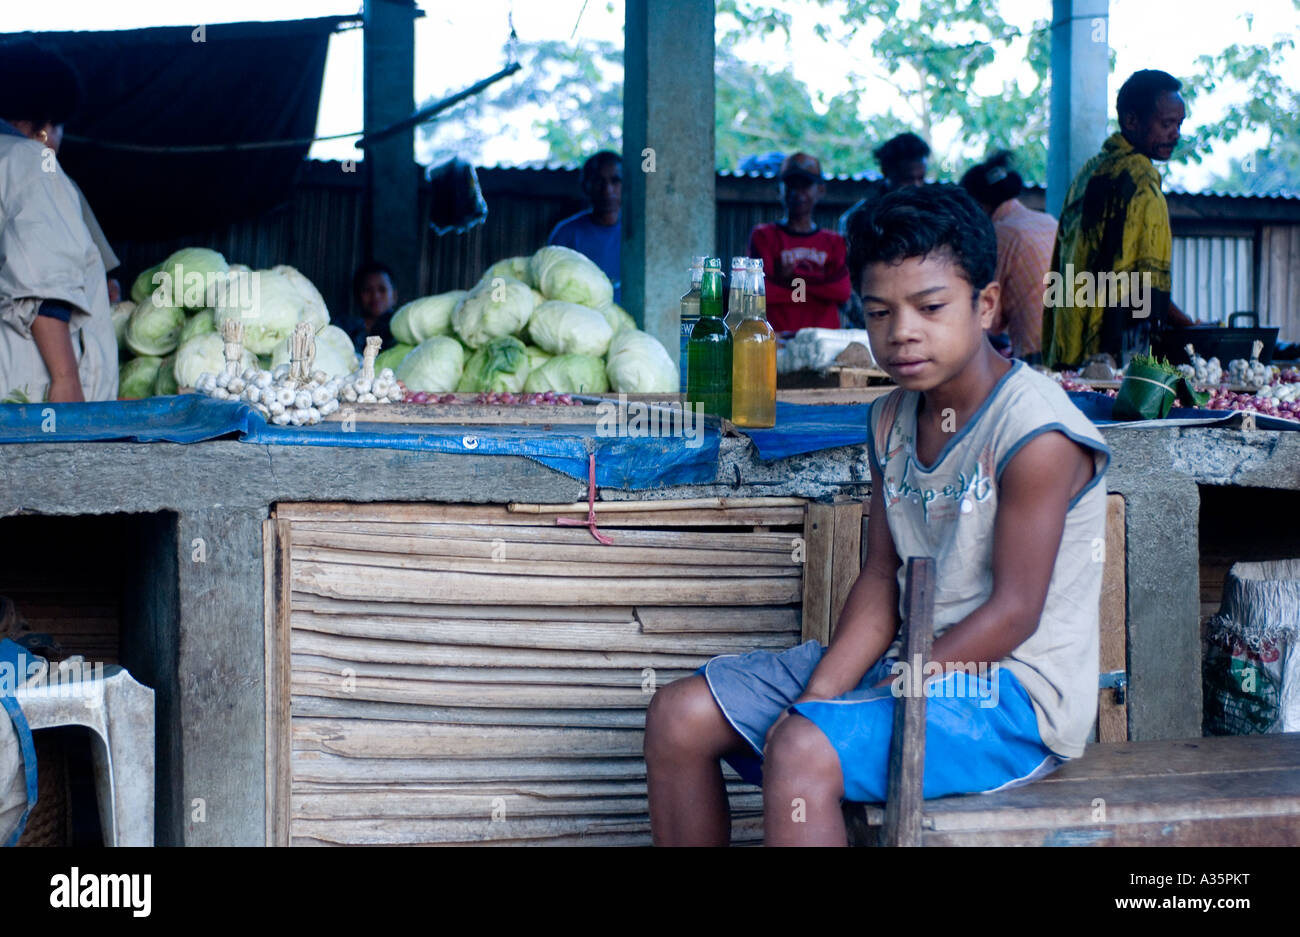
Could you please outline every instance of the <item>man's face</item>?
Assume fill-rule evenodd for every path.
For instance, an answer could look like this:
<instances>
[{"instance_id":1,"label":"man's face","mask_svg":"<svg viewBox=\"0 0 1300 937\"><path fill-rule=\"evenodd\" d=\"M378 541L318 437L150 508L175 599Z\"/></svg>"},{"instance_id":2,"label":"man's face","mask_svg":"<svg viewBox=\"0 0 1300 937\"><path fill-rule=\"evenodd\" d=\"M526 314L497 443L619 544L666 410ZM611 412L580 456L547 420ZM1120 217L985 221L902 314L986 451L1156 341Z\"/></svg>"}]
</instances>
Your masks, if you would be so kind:
<instances>
[{"instance_id":1,"label":"man's face","mask_svg":"<svg viewBox=\"0 0 1300 937\"><path fill-rule=\"evenodd\" d=\"M593 169L584 182L584 192L591 204L593 212L598 215L610 215L617 216L621 208L621 195L622 175L620 162L606 162Z\"/></svg>"},{"instance_id":2,"label":"man's face","mask_svg":"<svg viewBox=\"0 0 1300 937\"><path fill-rule=\"evenodd\" d=\"M964 370L973 357L988 343L984 331L992 325L998 306L999 287L995 281L982 289L972 302L972 287L946 253L907 258L896 264L879 262L866 265L859 285L873 356L896 384L909 390L926 391L939 387Z\"/></svg>"},{"instance_id":3,"label":"man's face","mask_svg":"<svg viewBox=\"0 0 1300 937\"><path fill-rule=\"evenodd\" d=\"M780 184L782 201L788 216L805 216L810 214L817 203L824 196L825 188L824 183L819 183L808 177L799 175L793 175L781 180Z\"/></svg>"},{"instance_id":4,"label":"man's face","mask_svg":"<svg viewBox=\"0 0 1300 937\"><path fill-rule=\"evenodd\" d=\"M928 166L928 160L924 158L909 160L890 168L886 176L892 188L925 185L925 178Z\"/></svg>"},{"instance_id":5,"label":"man's face","mask_svg":"<svg viewBox=\"0 0 1300 937\"><path fill-rule=\"evenodd\" d=\"M365 278L360 292L359 301L364 314L368 318L374 318L387 312L395 304L396 295L392 284L387 274L383 273L372 273Z\"/></svg>"},{"instance_id":6,"label":"man's face","mask_svg":"<svg viewBox=\"0 0 1300 937\"><path fill-rule=\"evenodd\" d=\"M1142 154L1153 160L1169 160L1179 140L1180 128L1186 116L1186 108L1181 96L1175 92L1166 92L1157 97L1153 111L1143 120L1134 112L1125 113L1122 123L1126 138Z\"/></svg>"}]
</instances>

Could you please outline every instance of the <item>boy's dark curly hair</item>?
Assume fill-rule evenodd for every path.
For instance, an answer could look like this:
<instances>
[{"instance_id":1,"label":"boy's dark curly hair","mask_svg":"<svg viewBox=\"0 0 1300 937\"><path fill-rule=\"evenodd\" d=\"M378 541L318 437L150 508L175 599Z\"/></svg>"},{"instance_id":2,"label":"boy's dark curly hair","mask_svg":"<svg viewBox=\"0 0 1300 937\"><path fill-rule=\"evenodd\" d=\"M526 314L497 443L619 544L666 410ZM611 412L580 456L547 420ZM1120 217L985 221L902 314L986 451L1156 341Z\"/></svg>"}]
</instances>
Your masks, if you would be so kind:
<instances>
[{"instance_id":1,"label":"boy's dark curly hair","mask_svg":"<svg viewBox=\"0 0 1300 937\"><path fill-rule=\"evenodd\" d=\"M74 67L61 54L44 48L27 37L0 44L0 119L32 121L38 128L46 124L64 124L76 113L82 98L82 85Z\"/></svg>"},{"instance_id":2,"label":"boy's dark curly hair","mask_svg":"<svg viewBox=\"0 0 1300 937\"><path fill-rule=\"evenodd\" d=\"M996 236L990 219L963 188L948 184L897 188L867 208L851 243L849 267L854 289L859 287L863 270L872 262L898 263L909 257L923 257L938 253L946 254L977 291L994 280L997 258Z\"/></svg>"}]
</instances>

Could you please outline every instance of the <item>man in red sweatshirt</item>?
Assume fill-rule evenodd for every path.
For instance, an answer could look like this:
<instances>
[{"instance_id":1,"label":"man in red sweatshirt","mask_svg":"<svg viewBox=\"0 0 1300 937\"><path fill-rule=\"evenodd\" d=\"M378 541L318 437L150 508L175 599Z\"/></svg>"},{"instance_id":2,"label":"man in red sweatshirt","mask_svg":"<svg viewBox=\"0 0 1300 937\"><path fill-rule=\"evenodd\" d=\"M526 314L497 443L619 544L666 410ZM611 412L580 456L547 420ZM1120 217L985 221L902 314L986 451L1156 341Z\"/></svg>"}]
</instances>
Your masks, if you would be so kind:
<instances>
[{"instance_id":1,"label":"man in red sweatshirt","mask_svg":"<svg viewBox=\"0 0 1300 937\"><path fill-rule=\"evenodd\" d=\"M838 308L850 296L851 288L846 262L847 251L845 239L833 231L821 229L813 222L813 210L826 192L819 161L806 153L794 153L784 159L780 171L780 193L787 215L780 222L757 225L751 233L748 250L749 256L763 259L768 320L776 332L792 332L811 327L838 328L840 323Z\"/></svg>"}]
</instances>

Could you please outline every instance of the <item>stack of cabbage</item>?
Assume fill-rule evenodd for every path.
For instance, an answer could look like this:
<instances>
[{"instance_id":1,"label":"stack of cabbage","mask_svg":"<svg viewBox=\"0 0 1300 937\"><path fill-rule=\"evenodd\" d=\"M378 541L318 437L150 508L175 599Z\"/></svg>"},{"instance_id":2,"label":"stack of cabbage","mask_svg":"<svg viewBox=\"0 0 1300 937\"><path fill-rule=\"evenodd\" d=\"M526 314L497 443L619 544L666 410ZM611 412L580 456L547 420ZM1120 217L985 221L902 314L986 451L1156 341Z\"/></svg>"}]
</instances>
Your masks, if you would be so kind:
<instances>
[{"instance_id":1,"label":"stack of cabbage","mask_svg":"<svg viewBox=\"0 0 1300 937\"><path fill-rule=\"evenodd\" d=\"M315 327L316 356L314 368L343 378L358 368L358 359L347 333L331 324L324 300L311 282L292 266L282 265L256 272L243 265L229 265L219 252L204 248L183 248L138 276L131 289L131 297L112 307L120 357L119 399L175 394L181 388L193 388L202 372L218 373L224 368L224 345L220 336L221 323L232 318L243 321L247 364L270 368L289 361L289 337L298 321L311 321Z\"/></svg>"},{"instance_id":2,"label":"stack of cabbage","mask_svg":"<svg viewBox=\"0 0 1300 937\"><path fill-rule=\"evenodd\" d=\"M680 387L676 368L664 347L650 335L637 330L631 316L612 301L613 286L596 264L578 252L562 247L544 247L531 257L512 257L492 265L470 291L454 291L418 299L399 308L390 327L399 344L381 353L376 367L390 366L409 391L604 393L609 390L626 393L674 392Z\"/></svg>"}]
</instances>

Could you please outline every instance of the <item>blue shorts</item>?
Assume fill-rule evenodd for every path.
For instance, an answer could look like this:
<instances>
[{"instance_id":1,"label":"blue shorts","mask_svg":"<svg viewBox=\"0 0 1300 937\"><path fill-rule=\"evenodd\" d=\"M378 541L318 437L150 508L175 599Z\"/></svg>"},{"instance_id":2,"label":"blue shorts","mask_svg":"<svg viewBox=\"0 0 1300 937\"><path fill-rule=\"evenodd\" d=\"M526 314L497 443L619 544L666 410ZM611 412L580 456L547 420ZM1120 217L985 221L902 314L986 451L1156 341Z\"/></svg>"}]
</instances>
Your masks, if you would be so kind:
<instances>
[{"instance_id":1,"label":"blue shorts","mask_svg":"<svg viewBox=\"0 0 1300 937\"><path fill-rule=\"evenodd\" d=\"M883 658L870 668L855 689L833 700L794 704L826 650L819 642L809 641L783 652L757 651L713 658L699 669L728 722L747 741L754 752L725 759L745 781L762 784L762 750L768 728L787 710L809 719L825 734L840 758L846 801L885 802L895 700L890 684L876 689L875 684L890 676L894 661ZM957 670L926 687L926 750L923 796L929 798L966 793L984 793L1028 783L1054 771L1064 760L1043 745L1030 697L1008 668L999 667L977 677Z\"/></svg>"}]
</instances>

